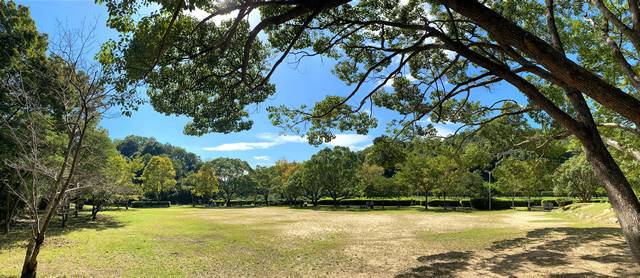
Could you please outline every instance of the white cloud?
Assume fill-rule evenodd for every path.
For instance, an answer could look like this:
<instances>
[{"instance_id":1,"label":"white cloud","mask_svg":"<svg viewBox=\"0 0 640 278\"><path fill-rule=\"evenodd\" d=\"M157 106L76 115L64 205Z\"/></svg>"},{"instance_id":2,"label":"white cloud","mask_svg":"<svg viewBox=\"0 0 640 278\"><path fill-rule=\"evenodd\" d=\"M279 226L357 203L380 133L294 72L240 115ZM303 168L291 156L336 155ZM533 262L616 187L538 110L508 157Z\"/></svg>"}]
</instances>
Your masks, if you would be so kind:
<instances>
[{"instance_id":1,"label":"white cloud","mask_svg":"<svg viewBox=\"0 0 640 278\"><path fill-rule=\"evenodd\" d=\"M443 51L449 60L453 60L456 57L457 53L449 50L444 49Z\"/></svg>"},{"instance_id":2,"label":"white cloud","mask_svg":"<svg viewBox=\"0 0 640 278\"><path fill-rule=\"evenodd\" d=\"M448 127L444 125L438 124L434 124L434 127L436 131L437 136L443 137L447 137L452 135L455 133L455 129L453 128Z\"/></svg>"},{"instance_id":3,"label":"white cloud","mask_svg":"<svg viewBox=\"0 0 640 278\"><path fill-rule=\"evenodd\" d=\"M238 142L236 143L229 143L223 144L213 147L206 147L202 150L209 151L243 151L257 149L267 149L277 145L275 142Z\"/></svg>"},{"instance_id":4,"label":"white cloud","mask_svg":"<svg viewBox=\"0 0 640 278\"><path fill-rule=\"evenodd\" d=\"M194 10L186 11L185 14L194 18L198 20L202 20L209 16L212 13L197 8ZM209 19L217 24L219 24L225 20L232 19L236 17L238 13L237 11L234 11L227 14L219 15Z\"/></svg>"},{"instance_id":5,"label":"white cloud","mask_svg":"<svg viewBox=\"0 0 640 278\"><path fill-rule=\"evenodd\" d=\"M210 15L212 13L197 8L194 10L186 11L186 15L190 16L198 20L202 20ZM238 10L231 12L227 14L219 15L209 19L217 24L220 24L222 21L236 18L238 14ZM254 10L249 14L248 19L249 23L251 27L255 27L260 20L260 13L258 10Z\"/></svg>"},{"instance_id":6,"label":"white cloud","mask_svg":"<svg viewBox=\"0 0 640 278\"><path fill-rule=\"evenodd\" d=\"M269 156L263 155L259 156L253 156L254 159L260 161L269 161L271 160Z\"/></svg>"},{"instance_id":7,"label":"white cloud","mask_svg":"<svg viewBox=\"0 0 640 278\"><path fill-rule=\"evenodd\" d=\"M326 144L332 147L339 146L347 147L353 150L360 150L365 148L371 144L371 139L368 135L352 134L336 134L334 139Z\"/></svg>"},{"instance_id":8,"label":"white cloud","mask_svg":"<svg viewBox=\"0 0 640 278\"><path fill-rule=\"evenodd\" d=\"M431 124L434 128L436 131L436 135L442 137L447 137L453 135L460 126L460 124L458 124L448 121L441 123L433 123L431 120L427 119L426 120L422 120L418 122L420 123L427 124Z\"/></svg>"},{"instance_id":9,"label":"white cloud","mask_svg":"<svg viewBox=\"0 0 640 278\"><path fill-rule=\"evenodd\" d=\"M275 135L267 133L257 135L257 137L260 139L266 140L261 142L245 142L227 143L212 147L201 148L206 151L217 151L221 152L234 151L244 151L258 149L267 149L275 146L284 144L289 143L303 143L307 141L304 137L292 135Z\"/></svg>"},{"instance_id":10,"label":"white cloud","mask_svg":"<svg viewBox=\"0 0 640 278\"><path fill-rule=\"evenodd\" d=\"M258 138L271 141L276 142L280 144L285 143L304 143L308 141L305 137L294 135L276 135L269 133L262 133L257 135Z\"/></svg>"}]
</instances>

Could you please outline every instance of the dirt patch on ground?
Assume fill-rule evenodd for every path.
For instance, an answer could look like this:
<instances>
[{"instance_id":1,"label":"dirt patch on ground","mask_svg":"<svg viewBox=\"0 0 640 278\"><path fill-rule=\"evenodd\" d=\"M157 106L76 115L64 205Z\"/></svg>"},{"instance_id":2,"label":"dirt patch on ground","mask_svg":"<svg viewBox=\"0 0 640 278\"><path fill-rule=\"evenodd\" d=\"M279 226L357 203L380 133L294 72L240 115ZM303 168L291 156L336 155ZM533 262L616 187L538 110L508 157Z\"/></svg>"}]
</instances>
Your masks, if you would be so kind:
<instances>
[{"instance_id":1,"label":"dirt patch on ground","mask_svg":"<svg viewBox=\"0 0 640 278\"><path fill-rule=\"evenodd\" d=\"M635 276L640 274L640 270L632 260L619 229L612 225L581 228L574 228L576 222L567 219L557 218L547 212L506 211L498 213L476 212L422 212L404 213L289 210L284 214L281 208L265 208L260 210L260 217L255 217L225 215L225 221L235 224L269 225L277 241L287 243L283 246L291 246L295 242L332 241L331 250L323 255L316 253L309 256L324 257L311 263L298 257L297 264L281 274L297 276L358 277L477 277L582 277ZM331 254L336 258L326 258L326 254ZM316 270L327 268L327 273Z\"/></svg>"}]
</instances>

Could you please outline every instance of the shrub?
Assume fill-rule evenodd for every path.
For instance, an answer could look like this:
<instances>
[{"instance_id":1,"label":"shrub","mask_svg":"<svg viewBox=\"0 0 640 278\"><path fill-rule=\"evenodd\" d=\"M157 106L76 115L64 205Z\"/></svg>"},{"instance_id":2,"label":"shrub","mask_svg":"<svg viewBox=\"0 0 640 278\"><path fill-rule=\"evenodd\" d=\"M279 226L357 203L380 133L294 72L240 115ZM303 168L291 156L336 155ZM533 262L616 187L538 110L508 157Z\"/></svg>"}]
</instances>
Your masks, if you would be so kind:
<instances>
[{"instance_id":1,"label":"shrub","mask_svg":"<svg viewBox=\"0 0 640 278\"><path fill-rule=\"evenodd\" d=\"M375 206L409 206L421 203L413 199L369 199L360 198L356 199L345 199L339 200L338 204L341 206L364 206L368 203L373 202ZM334 205L333 199L321 199L318 201L318 205Z\"/></svg>"},{"instance_id":2,"label":"shrub","mask_svg":"<svg viewBox=\"0 0 640 278\"><path fill-rule=\"evenodd\" d=\"M510 209L511 207L511 201L509 200L492 198L491 201L491 209L493 210L497 210ZM489 204L488 199L484 198L474 198L469 201L472 208L480 210L488 210L489 208ZM525 205L526 207L526 202Z\"/></svg>"},{"instance_id":3,"label":"shrub","mask_svg":"<svg viewBox=\"0 0 640 278\"><path fill-rule=\"evenodd\" d=\"M172 206L170 201L134 201L132 202L131 203L131 207L136 208L164 208Z\"/></svg>"},{"instance_id":4,"label":"shrub","mask_svg":"<svg viewBox=\"0 0 640 278\"><path fill-rule=\"evenodd\" d=\"M445 200L447 201L441 200L432 200L428 202L428 205L434 207L444 207L445 203L447 207L457 207L461 206L461 204L459 200ZM421 202L422 206L424 202Z\"/></svg>"}]
</instances>

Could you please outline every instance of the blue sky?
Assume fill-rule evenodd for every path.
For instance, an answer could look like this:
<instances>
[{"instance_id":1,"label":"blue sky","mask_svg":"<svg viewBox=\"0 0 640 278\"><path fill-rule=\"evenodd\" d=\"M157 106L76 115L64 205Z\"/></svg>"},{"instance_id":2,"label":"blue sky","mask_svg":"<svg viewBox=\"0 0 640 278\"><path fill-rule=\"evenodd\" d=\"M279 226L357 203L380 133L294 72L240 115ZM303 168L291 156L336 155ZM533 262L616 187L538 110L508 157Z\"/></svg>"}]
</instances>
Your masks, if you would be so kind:
<instances>
[{"instance_id":1,"label":"blue sky","mask_svg":"<svg viewBox=\"0 0 640 278\"><path fill-rule=\"evenodd\" d=\"M369 135L338 134L336 140L327 145L316 147L308 145L304 139L292 134L283 134L281 129L272 126L267 117L266 109L269 105L280 104L295 106L305 103L310 104L321 99L327 95L347 95L351 88L331 74L333 63L328 59L313 58L296 65L283 63L272 77L272 81L276 86L276 95L266 102L249 109L254 125L251 130L232 134L210 134L202 136L187 136L182 133L184 124L190 120L185 117L167 116L154 111L150 104L143 105L130 117L119 116L116 110L103 120L100 125L108 130L111 138L122 138L131 134L156 138L160 142L173 144L195 153L205 160L223 156L240 158L254 165L261 164L268 165L279 159L283 159L299 161L307 159L322 147L338 145L347 146L355 150L363 148L370 144L375 137L384 134L387 122L394 117L394 113L378 108L373 111L379 122L378 128L370 131ZM116 32L105 26L107 12L105 7L95 4L93 0L26 0L17 2L30 8L33 17L40 32L48 33L54 39L59 21L73 28L78 26L85 20L89 22L97 21L96 51L102 42L117 36ZM497 86L490 91L485 90L478 95L483 102L491 102L503 98L505 93L522 100L520 93L513 94L511 87ZM441 134L451 133L456 127L452 125L435 125Z\"/></svg>"}]
</instances>

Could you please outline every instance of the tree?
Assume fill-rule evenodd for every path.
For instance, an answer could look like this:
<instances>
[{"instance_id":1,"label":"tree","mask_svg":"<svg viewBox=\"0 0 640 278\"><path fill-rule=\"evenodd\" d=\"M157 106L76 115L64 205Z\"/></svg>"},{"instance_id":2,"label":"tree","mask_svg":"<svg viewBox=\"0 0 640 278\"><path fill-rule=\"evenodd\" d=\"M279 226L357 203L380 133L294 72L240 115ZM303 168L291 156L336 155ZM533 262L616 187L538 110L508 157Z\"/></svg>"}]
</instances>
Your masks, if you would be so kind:
<instances>
[{"instance_id":1,"label":"tree","mask_svg":"<svg viewBox=\"0 0 640 278\"><path fill-rule=\"evenodd\" d=\"M294 186L290 189L295 189L299 188L299 190L306 199L310 201L315 208L318 204L318 200L322 197L323 191L323 180L322 172L317 171L317 168L322 165L318 163L317 160L312 163L310 159L301 164L301 166L292 175L289 180L290 181L289 186Z\"/></svg>"},{"instance_id":2,"label":"tree","mask_svg":"<svg viewBox=\"0 0 640 278\"><path fill-rule=\"evenodd\" d=\"M87 133L92 129L105 111L116 102L116 98L100 68L83 60L91 35L84 37L69 31L62 31L60 43L54 44L50 54L34 64L18 59L20 66L5 71L0 77L0 85L3 96L10 99L13 115L20 118L19 124L6 117L2 118L3 131L6 131L17 151L15 160L5 162L7 166L15 171L18 182L9 184L11 193L24 203L28 214L32 221L30 225L30 234L21 275L23 277L35 277L38 263L37 259L51 221L62 204L66 202L69 189L75 186L77 166L81 162ZM11 30L25 31L22 27L14 29L12 24L20 24L33 25L25 8L17 8L12 2L7 5L3 2L0 6L3 16L2 24L10 25L0 29L3 37ZM55 110L40 99L50 98L57 104ZM42 202L46 203L45 210L39 211L37 206Z\"/></svg>"},{"instance_id":3,"label":"tree","mask_svg":"<svg viewBox=\"0 0 640 278\"><path fill-rule=\"evenodd\" d=\"M405 147L403 143L386 136L381 136L374 139L373 145L365 150L366 154L365 160L369 163L384 167L384 173L385 177L391 177L395 174L397 165L403 162L405 158Z\"/></svg>"},{"instance_id":4,"label":"tree","mask_svg":"<svg viewBox=\"0 0 640 278\"><path fill-rule=\"evenodd\" d=\"M589 202L593 196L600 187L599 182L595 174L583 155L576 155L566 161L556 169L553 175L554 189L554 193L564 196L575 196L579 198L581 202Z\"/></svg>"},{"instance_id":5,"label":"tree","mask_svg":"<svg viewBox=\"0 0 640 278\"><path fill-rule=\"evenodd\" d=\"M300 164L293 162L288 162L285 160L278 160L273 167L275 172L276 178L276 184L278 192L282 198L283 198L290 204L296 201L301 194L299 188L301 176L299 175L294 179L291 178L296 171L300 168Z\"/></svg>"},{"instance_id":6,"label":"tree","mask_svg":"<svg viewBox=\"0 0 640 278\"><path fill-rule=\"evenodd\" d=\"M276 190L279 182L275 166L271 167L257 166L253 173L253 177L256 184L256 193L263 196L265 205L269 206L269 198L270 194Z\"/></svg>"},{"instance_id":7,"label":"tree","mask_svg":"<svg viewBox=\"0 0 640 278\"><path fill-rule=\"evenodd\" d=\"M147 193L153 194L154 198L159 199L161 193L165 193L173 190L176 184L175 173L172 162L168 157L162 156L153 156L146 166L142 175L143 185L143 190Z\"/></svg>"},{"instance_id":8,"label":"tree","mask_svg":"<svg viewBox=\"0 0 640 278\"><path fill-rule=\"evenodd\" d=\"M88 130L85 140L86 145L80 155L78 165L77 163L76 177L73 181L68 193L63 200L61 207L62 222L63 228L66 223L69 212L68 208L72 200L76 200L76 206L78 203L78 199L86 199L90 201L92 206L92 220L96 220L98 212L106 205L112 202L116 197L120 188L121 183L131 182L127 167L120 164L122 161L117 157L119 156L106 131L92 128Z\"/></svg>"},{"instance_id":9,"label":"tree","mask_svg":"<svg viewBox=\"0 0 640 278\"><path fill-rule=\"evenodd\" d=\"M17 5L12 1L5 1L0 4L0 14L4 15L0 23L0 74L1 78L0 91L0 142L0 198L0 223L2 223L4 233L8 234L15 215L24 207L24 203L13 191L22 188L18 182L19 177L12 168L5 164L4 161L12 161L19 158L19 145L15 144L8 125L15 129L26 129L26 126L21 126L24 122L25 114L20 112L20 104L11 93L14 86L9 84L18 73L24 81L22 85L27 86L24 91L38 91L37 96L33 101L39 101L38 105L56 111L59 106L59 99L52 97L52 90L47 90L42 86L44 79L39 73L46 66L47 36L39 32L26 7Z\"/></svg>"},{"instance_id":10,"label":"tree","mask_svg":"<svg viewBox=\"0 0 640 278\"><path fill-rule=\"evenodd\" d=\"M234 196L244 193L250 190L253 184L250 177L252 170L248 163L240 159L226 158L218 158L205 163L210 165L217 177L219 189L225 200L225 206L229 207Z\"/></svg>"},{"instance_id":11,"label":"tree","mask_svg":"<svg viewBox=\"0 0 640 278\"><path fill-rule=\"evenodd\" d=\"M189 184L191 186L190 191L192 196L200 198L205 197L212 197L219 190L218 185L219 184L217 176L215 174L215 170L211 164L204 164L197 172L188 176L190 181ZM192 201L192 205L195 206L195 201Z\"/></svg>"},{"instance_id":12,"label":"tree","mask_svg":"<svg viewBox=\"0 0 640 278\"><path fill-rule=\"evenodd\" d=\"M322 193L331 198L334 202L334 206L338 206L338 199L353 196L356 188L355 172L359 161L357 155L345 147L336 147L332 149L326 148L313 155L305 164L305 171L307 179L307 183L313 184L321 189Z\"/></svg>"},{"instance_id":13,"label":"tree","mask_svg":"<svg viewBox=\"0 0 640 278\"><path fill-rule=\"evenodd\" d=\"M396 183L393 178L389 178L385 177L385 168L377 165L366 164L362 164L357 171L357 179L359 186L359 190L363 196L370 198L397 197L405 196L408 191L407 184L403 183Z\"/></svg>"},{"instance_id":14,"label":"tree","mask_svg":"<svg viewBox=\"0 0 640 278\"><path fill-rule=\"evenodd\" d=\"M372 198L385 197L390 195L385 195L386 191L383 180L384 176L385 169L381 166L368 164L363 164L358 168L357 175L357 179L359 186L359 191L366 197Z\"/></svg>"},{"instance_id":15,"label":"tree","mask_svg":"<svg viewBox=\"0 0 640 278\"><path fill-rule=\"evenodd\" d=\"M550 172L546 159L537 157L533 158L523 159L515 157L508 157L502 161L494 171L494 176L496 177L499 187L506 192L512 192L512 202L516 192L520 192L527 197L527 205L529 211L531 208L530 198L535 195L545 188L548 183L549 178L548 173Z\"/></svg>"},{"instance_id":16,"label":"tree","mask_svg":"<svg viewBox=\"0 0 640 278\"><path fill-rule=\"evenodd\" d=\"M408 154L405 161L399 166L399 171L396 176L396 182L400 184L406 184L412 186L415 192L420 192L425 198L424 207L428 210L428 197L436 187L440 178L443 174L437 160L426 151L425 148L417 148Z\"/></svg>"},{"instance_id":17,"label":"tree","mask_svg":"<svg viewBox=\"0 0 640 278\"><path fill-rule=\"evenodd\" d=\"M304 188L304 179L303 172L304 170L300 164L295 164L298 165L291 174L287 176L287 179L280 191L281 196L286 200L289 205L295 205L300 197L303 196ZM313 204L317 204L317 200Z\"/></svg>"},{"instance_id":18,"label":"tree","mask_svg":"<svg viewBox=\"0 0 640 278\"><path fill-rule=\"evenodd\" d=\"M640 11L634 0L627 5L610 5L601 0L556 3L552 0L500 1L455 0L413 1L401 5L398 1L284 1L222 2L212 5L207 1L184 5L180 2L104 0L110 9L110 25L123 33L121 43L110 42L103 47L107 70L121 73L120 87L126 88L141 81L147 83L154 106L160 111L193 117L193 122L185 128L190 133L246 129L251 124L243 120L245 104L265 100L274 90L268 79L287 56L307 57L320 55L336 59L335 74L355 89L344 96L331 96L313 106L297 108L273 107L272 121L286 127L302 122L310 122L308 135L309 141L317 144L334 138L332 130L354 130L362 134L377 122L361 109L370 101L401 113L398 131L423 130L418 123L427 116L434 122L453 121L476 127L508 115L532 113L550 130L566 132L576 137L606 190L636 261L640 261L640 204L629 182L602 140L598 126L609 123L631 131L640 127L639 81L635 54L640 48ZM529 102L515 111L473 101L468 97L475 89L501 82L509 83L528 98ZM132 20L144 6L158 4L161 16L152 15ZM199 21L183 12L196 8L208 11L211 15ZM260 10L261 21L252 28L247 19L255 9ZM239 15L220 24L212 23L211 18L230 13ZM357 93L370 87L361 85L369 80L382 81L370 91ZM392 79L394 89L393 93L380 92ZM169 100L184 99L178 106ZM498 102L513 102L509 97ZM206 106L197 100L211 101ZM204 106L212 109L193 109Z\"/></svg>"}]
</instances>

